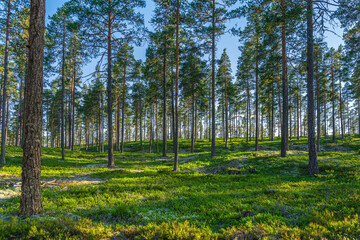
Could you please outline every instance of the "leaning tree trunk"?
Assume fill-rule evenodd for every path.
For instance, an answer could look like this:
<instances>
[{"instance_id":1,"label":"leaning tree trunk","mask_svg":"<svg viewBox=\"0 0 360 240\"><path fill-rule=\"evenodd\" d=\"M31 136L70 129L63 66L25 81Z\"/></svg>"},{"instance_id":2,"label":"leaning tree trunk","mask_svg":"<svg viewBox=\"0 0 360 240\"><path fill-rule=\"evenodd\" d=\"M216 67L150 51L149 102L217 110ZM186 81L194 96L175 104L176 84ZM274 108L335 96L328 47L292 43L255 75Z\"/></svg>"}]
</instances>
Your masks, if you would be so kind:
<instances>
[{"instance_id":1,"label":"leaning tree trunk","mask_svg":"<svg viewBox=\"0 0 360 240\"><path fill-rule=\"evenodd\" d=\"M319 171L317 157L315 141L315 116L314 93L314 83L313 52L313 0L307 0L307 84L308 106L308 140L309 162L309 174L312 175L319 174Z\"/></svg>"},{"instance_id":2,"label":"leaning tree trunk","mask_svg":"<svg viewBox=\"0 0 360 240\"><path fill-rule=\"evenodd\" d=\"M2 111L1 143L1 153L0 160L1 164L5 165L6 163L5 156L6 134L6 118L7 112L6 114L7 105L6 107L7 99L7 91L8 69L9 47L9 42L10 22L11 6L11 2L12 1L8 0L8 6L6 22L6 30L5 45L4 66L3 86L2 101Z\"/></svg>"},{"instance_id":3,"label":"leaning tree trunk","mask_svg":"<svg viewBox=\"0 0 360 240\"><path fill-rule=\"evenodd\" d=\"M42 210L41 193L41 183L40 179L41 169L41 151L42 129L42 104L43 82L43 73L45 21L45 0L31 0L30 15L29 38L29 43L28 76L25 84L24 99L24 126L22 180L20 210L21 215L29 216L37 213Z\"/></svg>"}]
</instances>

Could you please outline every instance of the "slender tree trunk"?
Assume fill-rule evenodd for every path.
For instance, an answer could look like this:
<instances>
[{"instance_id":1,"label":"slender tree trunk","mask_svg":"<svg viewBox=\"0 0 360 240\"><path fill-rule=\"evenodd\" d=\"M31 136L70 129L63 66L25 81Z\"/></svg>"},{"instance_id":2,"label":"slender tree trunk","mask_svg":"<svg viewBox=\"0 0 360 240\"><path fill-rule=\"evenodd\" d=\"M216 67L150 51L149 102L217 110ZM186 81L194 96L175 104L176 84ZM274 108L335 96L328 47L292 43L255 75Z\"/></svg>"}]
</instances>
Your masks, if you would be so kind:
<instances>
[{"instance_id":1,"label":"slender tree trunk","mask_svg":"<svg viewBox=\"0 0 360 240\"><path fill-rule=\"evenodd\" d=\"M175 112L174 107L175 109L174 102L174 80L172 76L171 81L171 112L172 122L171 120L172 125L171 128L172 126L171 135L171 139L174 140L175 124ZM174 153L174 148L173 151Z\"/></svg>"},{"instance_id":2,"label":"slender tree trunk","mask_svg":"<svg viewBox=\"0 0 360 240\"><path fill-rule=\"evenodd\" d=\"M108 16L108 23L107 44L107 61L108 59L107 68L107 78L108 110L108 167L110 168L115 166L114 162L113 149L113 141L112 120L112 94L113 96L112 87L112 35L112 15L109 9Z\"/></svg>"},{"instance_id":3,"label":"slender tree trunk","mask_svg":"<svg viewBox=\"0 0 360 240\"><path fill-rule=\"evenodd\" d=\"M282 10L283 21L282 28L282 82L283 104L283 115L281 129L281 157L286 157L287 153L288 145L288 87L287 66L287 60L286 39L286 30L285 9L285 0L282 0L281 4Z\"/></svg>"},{"instance_id":4,"label":"slender tree trunk","mask_svg":"<svg viewBox=\"0 0 360 240\"><path fill-rule=\"evenodd\" d=\"M174 144L173 149L174 147L174 166L173 171L179 171L178 163L179 143L178 141L179 137L179 122L178 103L178 99L179 93L178 89L179 81L179 34L180 16L179 12L180 8L180 0L177 0L176 15L176 66L175 87L175 120L174 137L174 141L173 139Z\"/></svg>"},{"instance_id":5,"label":"slender tree trunk","mask_svg":"<svg viewBox=\"0 0 360 240\"><path fill-rule=\"evenodd\" d=\"M117 100L116 105L117 105L116 110L116 151L120 151L120 111L121 107L120 100L120 96L117 96Z\"/></svg>"},{"instance_id":6,"label":"slender tree trunk","mask_svg":"<svg viewBox=\"0 0 360 240\"><path fill-rule=\"evenodd\" d=\"M215 23L215 0L212 0L212 47L212 139L211 156L214 157L215 157L215 143L216 133L215 129L216 125L215 118L215 49Z\"/></svg>"},{"instance_id":7,"label":"slender tree trunk","mask_svg":"<svg viewBox=\"0 0 360 240\"><path fill-rule=\"evenodd\" d=\"M227 80L225 80L225 89L224 96L225 110L224 108L225 112L225 147L227 150L228 146L229 129L228 116L228 101L227 84ZM227 76L225 76L225 79L227 79Z\"/></svg>"},{"instance_id":8,"label":"slender tree trunk","mask_svg":"<svg viewBox=\"0 0 360 240\"><path fill-rule=\"evenodd\" d=\"M339 108L340 114L340 123L342 138L344 138L344 132L343 115L343 109L342 92L342 87L341 78L339 78L339 90L340 104Z\"/></svg>"},{"instance_id":9,"label":"slender tree trunk","mask_svg":"<svg viewBox=\"0 0 360 240\"><path fill-rule=\"evenodd\" d=\"M42 210L41 193L41 183L40 179L41 169L41 150L42 128L42 104L43 82L43 61L45 25L45 0L31 0L30 13L29 42L28 77L25 83L24 128L22 179L20 210L20 214L27 216L35 214Z\"/></svg>"},{"instance_id":10,"label":"slender tree trunk","mask_svg":"<svg viewBox=\"0 0 360 240\"><path fill-rule=\"evenodd\" d=\"M140 119L140 150L143 151L143 140L142 142L143 138L142 131L143 131L142 124L142 101L141 97L139 103Z\"/></svg>"},{"instance_id":11,"label":"slender tree trunk","mask_svg":"<svg viewBox=\"0 0 360 240\"><path fill-rule=\"evenodd\" d=\"M159 129L158 124L158 105L156 101L155 106L155 126L156 142L156 153L159 153L159 145L158 141L159 143L158 134Z\"/></svg>"},{"instance_id":12,"label":"slender tree trunk","mask_svg":"<svg viewBox=\"0 0 360 240\"><path fill-rule=\"evenodd\" d=\"M74 76L72 88L72 124L73 122L72 126L71 145L71 151L74 151L75 139L75 102L76 80L76 56L74 56L74 66L73 70L74 72Z\"/></svg>"},{"instance_id":13,"label":"slender tree trunk","mask_svg":"<svg viewBox=\"0 0 360 240\"><path fill-rule=\"evenodd\" d=\"M22 99L23 80L22 77L20 81L19 94L19 103L17 117L18 121L17 119L16 139L15 147L16 145L17 147L20 143L20 141L22 133ZM48 145L47 146L48 148Z\"/></svg>"},{"instance_id":14,"label":"slender tree trunk","mask_svg":"<svg viewBox=\"0 0 360 240\"><path fill-rule=\"evenodd\" d=\"M3 87L2 98L2 118L1 139L1 157L0 155L1 161L0 159L1 164L5 165L6 163L5 155L6 135L6 118L7 112L6 114L7 105L6 107L7 93L8 69L9 47L9 45L10 25L11 5L11 0L8 0L7 4L7 8L6 27L5 46L4 63Z\"/></svg>"},{"instance_id":15,"label":"slender tree trunk","mask_svg":"<svg viewBox=\"0 0 360 240\"><path fill-rule=\"evenodd\" d=\"M327 97L325 94L324 99L324 137L327 137Z\"/></svg>"},{"instance_id":16,"label":"slender tree trunk","mask_svg":"<svg viewBox=\"0 0 360 240\"><path fill-rule=\"evenodd\" d=\"M64 162L65 158L65 126L64 111L65 105L64 107L65 93L65 51L66 45L65 47L66 41L66 32L65 19L63 19L63 23L62 50L62 58L61 87L61 124L60 128L61 134L61 145L62 159Z\"/></svg>"},{"instance_id":17,"label":"slender tree trunk","mask_svg":"<svg viewBox=\"0 0 360 240\"><path fill-rule=\"evenodd\" d=\"M314 77L313 60L314 62L313 53L313 0L307 0L307 84L308 106L308 139L309 161L309 174L312 175L319 174L319 171L317 157L315 141L315 115L314 92Z\"/></svg>"},{"instance_id":18,"label":"slender tree trunk","mask_svg":"<svg viewBox=\"0 0 360 240\"><path fill-rule=\"evenodd\" d=\"M332 138L334 142L336 138L335 136L336 134L335 117L335 80L333 66L334 62L332 61L331 62L331 66L330 71L331 69L332 86L332 125L333 129ZM332 56L332 60L333 59L334 56Z\"/></svg>"},{"instance_id":19,"label":"slender tree trunk","mask_svg":"<svg viewBox=\"0 0 360 240\"><path fill-rule=\"evenodd\" d=\"M358 100L358 132L360 138L360 97Z\"/></svg>"},{"instance_id":20,"label":"slender tree trunk","mask_svg":"<svg viewBox=\"0 0 360 240\"><path fill-rule=\"evenodd\" d=\"M258 46L258 38L257 36L256 47L256 56L255 54L256 62L256 66L255 73L256 83L255 97L256 101L255 105L256 110L256 114L255 139L255 152L257 152L259 149L258 139L259 135L259 79L258 72L259 74L258 63L258 50L257 52ZM256 155L256 153L254 154Z\"/></svg>"},{"instance_id":21,"label":"slender tree trunk","mask_svg":"<svg viewBox=\"0 0 360 240\"><path fill-rule=\"evenodd\" d=\"M151 153L152 146L153 134L153 107L151 104L150 109L150 130L149 128L150 134L149 149L149 153Z\"/></svg>"},{"instance_id":22,"label":"slender tree trunk","mask_svg":"<svg viewBox=\"0 0 360 240\"><path fill-rule=\"evenodd\" d=\"M195 139L195 116L196 118L195 109L195 94L194 83L192 83L192 115L191 132L191 153L194 153Z\"/></svg>"},{"instance_id":23,"label":"slender tree trunk","mask_svg":"<svg viewBox=\"0 0 360 240\"><path fill-rule=\"evenodd\" d=\"M167 73L166 75L167 67L167 38L166 34L165 34L164 40L165 42L164 52L163 61L163 147L162 151L163 153L163 157L166 157L167 155L167 126L166 122L167 110L166 102L167 100L166 95L167 87L166 89ZM165 22L164 29L165 33L167 30L167 22L166 13L165 16Z\"/></svg>"},{"instance_id":24,"label":"slender tree trunk","mask_svg":"<svg viewBox=\"0 0 360 240\"><path fill-rule=\"evenodd\" d=\"M321 118L320 103L320 83L319 68L319 64L318 60L319 56L319 49L317 49L316 54L316 81L317 85L316 86L316 90L317 112L317 138L316 142L317 148L317 152L320 152L320 147L321 125L320 127L321 122Z\"/></svg>"},{"instance_id":25,"label":"slender tree trunk","mask_svg":"<svg viewBox=\"0 0 360 240\"><path fill-rule=\"evenodd\" d=\"M124 130L125 112L125 104L126 86L126 76L127 66L127 62L125 59L124 72L123 78L122 95L122 113L121 120L122 124L121 129L121 153L125 152L124 151Z\"/></svg>"}]
</instances>

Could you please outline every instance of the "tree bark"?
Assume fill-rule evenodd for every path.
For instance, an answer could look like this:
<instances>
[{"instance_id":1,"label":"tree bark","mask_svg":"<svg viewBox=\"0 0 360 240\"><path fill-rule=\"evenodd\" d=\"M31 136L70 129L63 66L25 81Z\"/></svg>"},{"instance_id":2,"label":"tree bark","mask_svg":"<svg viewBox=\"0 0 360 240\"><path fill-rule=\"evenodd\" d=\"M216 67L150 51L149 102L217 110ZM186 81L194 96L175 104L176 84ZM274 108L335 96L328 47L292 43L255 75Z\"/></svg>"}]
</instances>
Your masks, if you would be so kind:
<instances>
[{"instance_id":1,"label":"tree bark","mask_svg":"<svg viewBox=\"0 0 360 240\"><path fill-rule=\"evenodd\" d=\"M125 104L126 86L126 77L127 65L127 61L125 58L124 67L123 83L122 90L122 108L121 125L121 153L125 152L124 151L124 130L125 112ZM127 56L127 50L125 50L126 54ZM126 59L126 56L125 57Z\"/></svg>"},{"instance_id":2,"label":"tree bark","mask_svg":"<svg viewBox=\"0 0 360 240\"><path fill-rule=\"evenodd\" d=\"M333 128L332 139L334 142L336 138L335 134L336 136L335 116L335 81L333 65L334 63L333 59L334 57L332 54L331 59L331 69L332 87L332 126Z\"/></svg>"},{"instance_id":3,"label":"tree bark","mask_svg":"<svg viewBox=\"0 0 360 240\"><path fill-rule=\"evenodd\" d=\"M173 139L174 147L173 145L174 151L174 166L173 171L179 171L179 163L178 159L179 147L178 138L179 140L179 122L178 103L178 99L179 93L178 89L179 81L179 34L180 16L179 12L180 8L180 0L177 0L176 13L176 66L175 87L175 118L174 137L174 141Z\"/></svg>"},{"instance_id":4,"label":"tree bark","mask_svg":"<svg viewBox=\"0 0 360 240\"><path fill-rule=\"evenodd\" d=\"M165 35L164 39L165 43L164 45L163 68L163 150L162 148L163 157L166 157L167 155L167 131L166 116L167 112L166 101L167 101L166 97L166 93L167 89L166 87L167 73L166 75L167 67L167 38L166 33L167 29L167 19L165 14L165 23L164 27Z\"/></svg>"},{"instance_id":5,"label":"tree bark","mask_svg":"<svg viewBox=\"0 0 360 240\"><path fill-rule=\"evenodd\" d=\"M1 138L1 153L0 160L1 164L5 165L6 163L5 155L6 135L6 123L7 123L6 119L7 111L6 113L7 105L6 107L7 99L7 90L8 72L8 68L9 48L9 44L10 26L11 4L11 0L8 0L7 7L8 7L7 11L6 24L6 31L5 44L4 65L3 87L2 98L2 117Z\"/></svg>"},{"instance_id":6,"label":"tree bark","mask_svg":"<svg viewBox=\"0 0 360 240\"><path fill-rule=\"evenodd\" d=\"M256 153L259 149L258 139L259 135L259 79L258 72L259 74L258 67L258 50L257 52L258 44L258 38L257 36L256 47L256 56L255 54L256 62L255 70L256 86L255 92L256 104L255 102L256 108L256 124L255 129L256 127L255 134L255 151Z\"/></svg>"},{"instance_id":7,"label":"tree bark","mask_svg":"<svg viewBox=\"0 0 360 240\"><path fill-rule=\"evenodd\" d=\"M41 169L41 151L42 129L42 104L43 82L44 39L45 29L45 0L31 0L30 13L29 42L28 76L25 83L24 102L24 126L23 157L20 214L27 216L35 214L42 210L41 193L41 183L40 179Z\"/></svg>"},{"instance_id":8,"label":"tree bark","mask_svg":"<svg viewBox=\"0 0 360 240\"><path fill-rule=\"evenodd\" d=\"M216 131L215 126L216 128L215 115L215 26L215 0L212 0L212 37L211 35L212 41L212 100L212 137L211 152L211 156L214 157L215 157L215 145Z\"/></svg>"},{"instance_id":9,"label":"tree bark","mask_svg":"<svg viewBox=\"0 0 360 240\"><path fill-rule=\"evenodd\" d=\"M282 0L281 4L282 10L283 19L282 30L282 82L283 104L283 113L281 129L281 157L286 157L287 153L288 145L288 87L287 66L287 60L286 39L286 30L285 9L285 0Z\"/></svg>"},{"instance_id":10,"label":"tree bark","mask_svg":"<svg viewBox=\"0 0 360 240\"><path fill-rule=\"evenodd\" d=\"M316 54L316 93L316 97L317 105L316 103L317 109L317 137L316 144L317 152L320 152L320 147L321 125L321 121L320 102L320 85L319 66L319 60L318 60L320 56L319 57L320 52L319 54L320 49L318 48L317 47Z\"/></svg>"},{"instance_id":11,"label":"tree bark","mask_svg":"<svg viewBox=\"0 0 360 240\"><path fill-rule=\"evenodd\" d=\"M107 51L107 59L108 63L107 64L107 81L108 103L108 167L110 168L115 166L113 152L113 141L112 120L112 94L113 96L112 89L112 40L111 42L112 34L112 15L109 9L108 18L108 22Z\"/></svg>"},{"instance_id":12,"label":"tree bark","mask_svg":"<svg viewBox=\"0 0 360 240\"><path fill-rule=\"evenodd\" d=\"M313 0L307 0L307 84L308 106L308 140L309 162L309 174L312 175L319 174L319 171L317 157L315 142L315 117L314 94L314 74L313 60L314 62L313 53Z\"/></svg>"}]
</instances>

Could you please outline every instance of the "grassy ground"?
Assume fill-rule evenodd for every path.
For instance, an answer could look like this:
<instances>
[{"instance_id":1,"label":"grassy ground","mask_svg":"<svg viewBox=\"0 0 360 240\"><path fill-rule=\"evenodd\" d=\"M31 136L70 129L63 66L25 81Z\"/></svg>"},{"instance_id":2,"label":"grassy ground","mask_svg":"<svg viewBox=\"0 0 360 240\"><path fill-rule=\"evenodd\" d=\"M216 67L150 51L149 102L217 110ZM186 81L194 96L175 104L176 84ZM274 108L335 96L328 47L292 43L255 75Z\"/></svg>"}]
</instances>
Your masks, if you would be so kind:
<instances>
[{"instance_id":1,"label":"grassy ground","mask_svg":"<svg viewBox=\"0 0 360 240\"><path fill-rule=\"evenodd\" d=\"M329 139L322 139L322 150L318 157L321 174L315 177L307 176L307 164L306 139L291 140L289 155L285 158L279 157L280 140L260 142L260 151L257 156L253 156L253 143L247 143L242 139L233 139L226 150L222 141L217 141L217 157L210 158L210 144L208 140L198 140L195 153L190 153L190 140L181 140L180 173L172 172L173 159L170 153L168 158L162 158L160 153L141 153L139 143L126 143L126 154L115 153L115 163L118 168L106 169L107 153L98 153L79 148L74 152L66 151L66 161L61 161L61 152L57 149L44 148L42 160L43 202L44 210L39 215L28 218L17 216L20 202L21 147L7 147L7 165L0 167L0 239L213 239L360 239L360 220L358 215L360 211L360 138L349 136L334 143ZM172 141L168 142L170 152Z\"/></svg>"}]
</instances>

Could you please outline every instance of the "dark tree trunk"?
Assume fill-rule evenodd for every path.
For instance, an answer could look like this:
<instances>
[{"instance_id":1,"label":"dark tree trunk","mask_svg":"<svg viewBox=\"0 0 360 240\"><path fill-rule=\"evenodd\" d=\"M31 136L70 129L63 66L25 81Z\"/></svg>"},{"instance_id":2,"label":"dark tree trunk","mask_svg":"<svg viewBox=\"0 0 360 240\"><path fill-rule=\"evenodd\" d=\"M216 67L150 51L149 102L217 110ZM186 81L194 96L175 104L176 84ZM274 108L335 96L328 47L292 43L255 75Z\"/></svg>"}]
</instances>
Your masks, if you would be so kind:
<instances>
[{"instance_id":1,"label":"dark tree trunk","mask_svg":"<svg viewBox=\"0 0 360 240\"><path fill-rule=\"evenodd\" d=\"M1 114L2 112L1 143L1 157L0 155L1 161L0 159L1 164L5 165L6 163L5 155L6 135L6 126L7 120L6 122L7 116L6 118L7 112L6 114L7 105L6 107L7 99L7 89L8 73L8 69L9 47L9 40L10 24L11 6L11 2L12 1L8 0L7 7L8 7L7 11L6 26L5 47L4 62L4 68L3 83L2 102L2 106Z\"/></svg>"},{"instance_id":2,"label":"dark tree trunk","mask_svg":"<svg viewBox=\"0 0 360 240\"><path fill-rule=\"evenodd\" d=\"M307 0L307 84L308 106L308 139L309 161L309 174L312 175L319 174L319 171L317 157L315 141L315 115L314 92L314 85L313 52L313 0Z\"/></svg>"},{"instance_id":3,"label":"dark tree trunk","mask_svg":"<svg viewBox=\"0 0 360 240\"><path fill-rule=\"evenodd\" d=\"M316 52L316 84L317 82L316 89L317 113L317 138L316 142L317 148L317 152L320 152L320 147L321 125L320 127L321 121L320 102L320 83L319 68L319 64L318 60L320 52L319 53L319 49L317 49Z\"/></svg>"},{"instance_id":4,"label":"dark tree trunk","mask_svg":"<svg viewBox=\"0 0 360 240\"><path fill-rule=\"evenodd\" d=\"M358 132L360 138L360 97L358 100Z\"/></svg>"},{"instance_id":5,"label":"dark tree trunk","mask_svg":"<svg viewBox=\"0 0 360 240\"><path fill-rule=\"evenodd\" d=\"M224 108L225 114L225 148L228 148L228 143L229 131L228 114L228 102L227 85L227 81L225 80L225 87L224 98L225 110ZM227 76L225 76L225 78L226 80Z\"/></svg>"},{"instance_id":6,"label":"dark tree trunk","mask_svg":"<svg viewBox=\"0 0 360 240\"><path fill-rule=\"evenodd\" d=\"M331 70L332 86L332 128L333 126L332 140L335 141L336 139L336 134L335 117L335 80L333 66L334 62L332 60L331 65ZM334 57L333 55L332 58Z\"/></svg>"},{"instance_id":7,"label":"dark tree trunk","mask_svg":"<svg viewBox=\"0 0 360 240\"><path fill-rule=\"evenodd\" d=\"M167 67L167 38L166 33L164 39L165 43L163 65L163 147L162 151L163 153L163 157L166 157L167 155L167 126L166 122L167 110L166 101L167 101L166 97L166 93L167 89L166 87L167 73L166 75ZM165 23L164 27L165 27L164 31L166 32L167 24L167 19L165 15Z\"/></svg>"},{"instance_id":8,"label":"dark tree trunk","mask_svg":"<svg viewBox=\"0 0 360 240\"><path fill-rule=\"evenodd\" d=\"M326 139L327 135L327 97L325 94L324 99L324 136Z\"/></svg>"},{"instance_id":9,"label":"dark tree trunk","mask_svg":"<svg viewBox=\"0 0 360 240\"><path fill-rule=\"evenodd\" d=\"M215 26L215 0L212 0L212 139L211 156L214 157L215 157L215 143L216 133L215 129L216 125L215 118Z\"/></svg>"},{"instance_id":10,"label":"dark tree trunk","mask_svg":"<svg viewBox=\"0 0 360 240\"><path fill-rule=\"evenodd\" d=\"M127 66L127 62L125 59L124 70L123 80L122 93L122 108L121 125L121 153L125 152L124 151L124 132L125 110L125 104L126 86L126 76Z\"/></svg>"},{"instance_id":11,"label":"dark tree trunk","mask_svg":"<svg viewBox=\"0 0 360 240\"><path fill-rule=\"evenodd\" d=\"M283 110L281 130L281 157L286 157L287 153L288 145L288 87L287 66L287 60L286 39L286 30L285 9L285 0L282 0L281 4L282 10L283 19L282 30L282 82L283 104Z\"/></svg>"},{"instance_id":12,"label":"dark tree trunk","mask_svg":"<svg viewBox=\"0 0 360 240\"><path fill-rule=\"evenodd\" d=\"M23 95L22 97L23 89L23 80L22 77L20 81L19 94L19 101L17 117L17 124L16 135L16 139L15 146L18 146L20 144L22 132L22 101ZM47 146L48 148L48 143Z\"/></svg>"},{"instance_id":13,"label":"dark tree trunk","mask_svg":"<svg viewBox=\"0 0 360 240\"><path fill-rule=\"evenodd\" d=\"M173 149L174 147L174 166L173 171L179 171L178 163L179 163L178 159L179 145L178 141L179 137L179 123L178 102L178 98L179 94L178 90L179 80L179 32L180 16L179 12L180 8L180 0L177 0L176 15L176 66L175 87L175 118L174 137L174 141L173 139L174 144Z\"/></svg>"},{"instance_id":14,"label":"dark tree trunk","mask_svg":"<svg viewBox=\"0 0 360 240\"><path fill-rule=\"evenodd\" d=\"M143 143L142 139L143 141L142 130L143 132L142 123L142 101L141 97L139 103L140 119L140 150L143 151Z\"/></svg>"},{"instance_id":15,"label":"dark tree trunk","mask_svg":"<svg viewBox=\"0 0 360 240\"><path fill-rule=\"evenodd\" d=\"M61 133L61 147L62 159L64 162L65 158L65 124L64 111L65 105L64 107L65 93L65 50L66 38L65 34L66 34L65 18L63 22L62 50L62 58L61 87L61 125L60 129Z\"/></svg>"},{"instance_id":16,"label":"dark tree trunk","mask_svg":"<svg viewBox=\"0 0 360 240\"><path fill-rule=\"evenodd\" d=\"M258 46L258 39L257 37L256 48L256 56L255 54L256 62L256 67L255 71L256 76L255 99L256 103L255 104L256 114L256 118L255 135L255 151L256 153L259 149L258 139L259 135L259 87L258 64L258 54L257 50Z\"/></svg>"},{"instance_id":17,"label":"dark tree trunk","mask_svg":"<svg viewBox=\"0 0 360 240\"><path fill-rule=\"evenodd\" d=\"M340 116L340 125L342 138L344 138L344 132L343 115L343 108L342 93L341 78L339 78L339 89L340 93L339 91L340 104L339 108Z\"/></svg>"},{"instance_id":18,"label":"dark tree trunk","mask_svg":"<svg viewBox=\"0 0 360 240\"><path fill-rule=\"evenodd\" d=\"M31 0L30 13L29 42L28 76L25 83L24 102L24 126L23 157L20 214L27 216L35 214L42 210L41 193L41 183L40 179L41 169L41 151L42 129L42 104L43 82L43 61L45 25L45 0Z\"/></svg>"},{"instance_id":19,"label":"dark tree trunk","mask_svg":"<svg viewBox=\"0 0 360 240\"><path fill-rule=\"evenodd\" d=\"M112 16L110 11L109 9L108 18L108 22L107 51L107 83L108 105L108 168L113 167L115 166L114 162L113 149L113 141L112 120L112 94L113 96L112 89L112 37Z\"/></svg>"},{"instance_id":20,"label":"dark tree trunk","mask_svg":"<svg viewBox=\"0 0 360 240\"><path fill-rule=\"evenodd\" d=\"M196 118L195 109L195 94L194 83L192 83L192 114L191 131L191 153L194 153L195 139L195 116Z\"/></svg>"}]
</instances>

